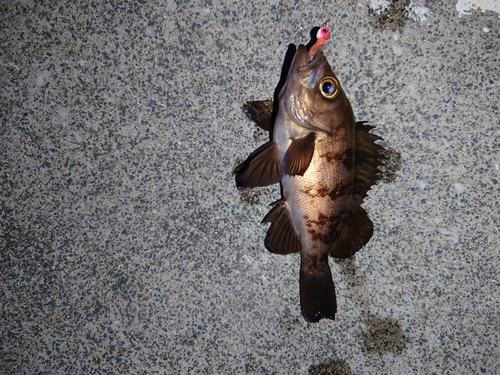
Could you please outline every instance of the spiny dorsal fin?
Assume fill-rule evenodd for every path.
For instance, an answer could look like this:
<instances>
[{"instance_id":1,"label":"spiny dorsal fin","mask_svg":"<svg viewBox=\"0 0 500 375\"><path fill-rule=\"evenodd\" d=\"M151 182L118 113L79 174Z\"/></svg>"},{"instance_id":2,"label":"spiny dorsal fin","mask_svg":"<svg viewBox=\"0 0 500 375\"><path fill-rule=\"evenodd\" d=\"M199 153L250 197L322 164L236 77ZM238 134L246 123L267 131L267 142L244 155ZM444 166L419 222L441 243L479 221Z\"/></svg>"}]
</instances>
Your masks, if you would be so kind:
<instances>
[{"instance_id":1,"label":"spiny dorsal fin","mask_svg":"<svg viewBox=\"0 0 500 375\"><path fill-rule=\"evenodd\" d=\"M280 164L278 157L277 146L274 142L268 142L257 149L242 163L236 168L236 183L238 187L247 187L251 188L259 186L265 186L279 182L282 178L282 174Z\"/></svg>"},{"instance_id":2,"label":"spiny dorsal fin","mask_svg":"<svg viewBox=\"0 0 500 375\"><path fill-rule=\"evenodd\" d=\"M284 160L285 161L286 171L289 175L298 175L303 176L307 170L313 157L315 146L315 133L311 133L302 138L292 139L291 143L286 152Z\"/></svg>"},{"instance_id":3,"label":"spiny dorsal fin","mask_svg":"<svg viewBox=\"0 0 500 375\"><path fill-rule=\"evenodd\" d=\"M363 122L356 122L356 128L357 141L356 150L356 174L354 184L354 194L351 211L345 218L345 225L342 229L338 238L331 246L330 253L333 257L342 258L346 258L354 254L369 241L373 233L373 224L364 209L360 206L372 185L378 180L379 166L382 164L380 160L384 157L378 151L384 148L374 142L382 138L368 132L375 127L367 125Z\"/></svg>"},{"instance_id":4,"label":"spiny dorsal fin","mask_svg":"<svg viewBox=\"0 0 500 375\"><path fill-rule=\"evenodd\" d=\"M263 100L261 101L250 101L243 104L242 108L250 118L258 126L264 130L269 131L271 130L272 117L273 109L273 100Z\"/></svg>"},{"instance_id":5,"label":"spiny dorsal fin","mask_svg":"<svg viewBox=\"0 0 500 375\"><path fill-rule=\"evenodd\" d=\"M378 175L379 171L378 167L383 164L379 161L385 157L377 151L384 148L374 142L383 139L375 135L368 132L375 127L364 124L366 122L356 122L356 134L357 138L356 153L356 175L354 185L354 198L353 206L360 205L373 184L379 179Z\"/></svg>"},{"instance_id":6,"label":"spiny dorsal fin","mask_svg":"<svg viewBox=\"0 0 500 375\"><path fill-rule=\"evenodd\" d=\"M301 243L291 220L291 213L285 200L280 200L274 203L274 206L264 218L262 222L265 223L271 222L271 226L268 230L265 241L266 248L271 252L279 254L287 254L299 252L301 249Z\"/></svg>"}]
</instances>

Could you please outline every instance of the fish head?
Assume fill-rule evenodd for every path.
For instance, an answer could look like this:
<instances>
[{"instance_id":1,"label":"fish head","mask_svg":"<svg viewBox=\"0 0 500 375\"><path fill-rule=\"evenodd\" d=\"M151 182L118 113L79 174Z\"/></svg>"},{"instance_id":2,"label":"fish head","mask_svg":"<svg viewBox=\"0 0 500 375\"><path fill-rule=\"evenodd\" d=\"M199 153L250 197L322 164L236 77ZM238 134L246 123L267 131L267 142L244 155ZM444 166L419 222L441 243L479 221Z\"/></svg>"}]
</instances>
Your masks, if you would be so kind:
<instances>
[{"instance_id":1,"label":"fish head","mask_svg":"<svg viewBox=\"0 0 500 375\"><path fill-rule=\"evenodd\" d=\"M340 128L354 125L354 115L350 104L342 88L338 79L332 70L326 58L321 50L311 56L304 45L300 45L295 54L288 73L287 79L279 95L279 99L290 118L296 123L303 127L317 131L322 131L334 136Z\"/></svg>"}]
</instances>

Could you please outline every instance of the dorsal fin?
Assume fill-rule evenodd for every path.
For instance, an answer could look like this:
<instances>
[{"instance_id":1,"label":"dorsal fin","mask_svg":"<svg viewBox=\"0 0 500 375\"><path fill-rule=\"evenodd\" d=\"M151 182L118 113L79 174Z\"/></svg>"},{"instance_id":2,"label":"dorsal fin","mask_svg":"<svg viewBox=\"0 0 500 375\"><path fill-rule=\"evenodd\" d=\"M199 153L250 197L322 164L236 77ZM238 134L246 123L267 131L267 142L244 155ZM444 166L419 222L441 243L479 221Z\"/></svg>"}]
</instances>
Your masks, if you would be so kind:
<instances>
[{"instance_id":1,"label":"dorsal fin","mask_svg":"<svg viewBox=\"0 0 500 375\"><path fill-rule=\"evenodd\" d=\"M282 199L274 203L274 206L264 218L262 222L265 223L271 222L271 226L268 230L265 240L265 247L271 252L281 254L288 254L298 252L301 250L301 243L291 220L291 214L286 201Z\"/></svg>"},{"instance_id":2,"label":"dorsal fin","mask_svg":"<svg viewBox=\"0 0 500 375\"><path fill-rule=\"evenodd\" d=\"M258 126L264 130L269 131L271 130L272 119L273 109L273 100L263 100L261 101L250 101L243 104L242 108L245 112L250 118Z\"/></svg>"},{"instance_id":3,"label":"dorsal fin","mask_svg":"<svg viewBox=\"0 0 500 375\"><path fill-rule=\"evenodd\" d=\"M236 183L238 187L250 187L265 186L279 182L282 178L282 174L280 164L278 157L277 145L274 142L270 141L257 149L242 163L235 169L236 175Z\"/></svg>"},{"instance_id":4,"label":"dorsal fin","mask_svg":"<svg viewBox=\"0 0 500 375\"><path fill-rule=\"evenodd\" d=\"M368 132L375 127L367 125L363 122L356 122L356 133L357 137L356 154L356 174L354 182L354 193L351 212L345 218L345 224L340 233L338 238L331 246L330 253L333 257L344 258L351 256L367 243L373 234L373 224L364 209L360 206L372 185L379 179L378 175L379 171L378 167L383 163L379 160L385 158L379 152L383 147L375 143L380 137Z\"/></svg>"},{"instance_id":5,"label":"dorsal fin","mask_svg":"<svg viewBox=\"0 0 500 375\"><path fill-rule=\"evenodd\" d=\"M375 135L368 132L375 127L369 125L365 125L365 122L356 122L356 134L357 138L356 153L356 175L354 185L354 194L355 198L353 203L353 207L360 205L373 184L379 179L378 175L379 171L378 167L383 164L380 160L385 157L378 151L384 148L374 142L383 139Z\"/></svg>"},{"instance_id":6,"label":"dorsal fin","mask_svg":"<svg viewBox=\"0 0 500 375\"><path fill-rule=\"evenodd\" d=\"M373 224L366 212L359 204L358 206L353 209L350 214L345 220L345 224L337 240L333 242L330 248L330 255L336 258L346 258L353 255L369 241L373 233Z\"/></svg>"}]
</instances>

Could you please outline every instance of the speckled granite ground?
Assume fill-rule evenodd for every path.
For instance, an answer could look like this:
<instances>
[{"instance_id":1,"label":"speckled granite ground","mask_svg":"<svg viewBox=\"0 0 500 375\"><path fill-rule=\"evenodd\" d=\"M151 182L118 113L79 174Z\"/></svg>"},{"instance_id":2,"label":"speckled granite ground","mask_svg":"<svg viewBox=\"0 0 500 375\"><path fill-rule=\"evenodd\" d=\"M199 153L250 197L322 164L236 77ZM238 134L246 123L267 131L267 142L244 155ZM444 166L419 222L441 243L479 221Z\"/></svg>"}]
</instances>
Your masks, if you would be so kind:
<instances>
[{"instance_id":1,"label":"speckled granite ground","mask_svg":"<svg viewBox=\"0 0 500 375\"><path fill-rule=\"evenodd\" d=\"M369 12L368 1L312 2L308 5L274 1L231 2L227 1L100 1L90 2L0 2L1 259L1 374L238 374L445 374L500 373L499 333L500 161L499 87L500 81L499 41L500 23L497 13L474 11L460 19L453 2L427 2L429 14L419 19L394 6L393 14ZM263 246L266 226L258 224L279 194L278 186L238 192L231 170L267 138L244 115L239 106L246 100L271 98L288 43L307 43L310 28L327 20L335 33L324 50L352 102L357 118L374 122L390 150L392 174L373 189L364 205L375 223L375 235L352 260L331 262L339 303L338 320L309 324L302 320L298 298L298 255L280 256L268 253Z\"/></svg>"}]
</instances>

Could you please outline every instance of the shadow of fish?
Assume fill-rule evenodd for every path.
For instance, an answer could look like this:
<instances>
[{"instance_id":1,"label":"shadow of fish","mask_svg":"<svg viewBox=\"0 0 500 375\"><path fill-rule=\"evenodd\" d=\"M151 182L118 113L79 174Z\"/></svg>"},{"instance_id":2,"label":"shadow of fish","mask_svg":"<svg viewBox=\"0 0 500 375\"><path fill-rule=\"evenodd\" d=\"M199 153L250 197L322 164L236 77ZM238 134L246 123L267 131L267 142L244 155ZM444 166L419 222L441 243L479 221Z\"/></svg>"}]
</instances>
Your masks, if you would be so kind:
<instances>
[{"instance_id":1,"label":"shadow of fish","mask_svg":"<svg viewBox=\"0 0 500 375\"><path fill-rule=\"evenodd\" d=\"M300 297L302 313L307 322L317 322L323 318L334 319L337 309L335 291L328 260L329 255L339 258L350 257L369 241L373 233L373 225L361 204L368 191L378 178L382 147L374 142L381 139L369 131L374 127L356 121L351 106L339 82L320 48L309 48L301 44L297 49L290 44L287 56L292 58L291 63L285 58L281 81L275 94L275 100L246 102L243 107L256 124L272 133L271 140L256 150L241 164L236 168L236 182L238 187L257 187L281 182L282 197L263 219L263 223L271 223L265 239L265 246L271 252L280 254L301 253L300 281Z\"/></svg>"}]
</instances>

